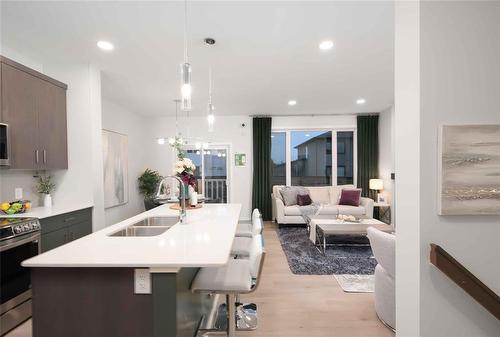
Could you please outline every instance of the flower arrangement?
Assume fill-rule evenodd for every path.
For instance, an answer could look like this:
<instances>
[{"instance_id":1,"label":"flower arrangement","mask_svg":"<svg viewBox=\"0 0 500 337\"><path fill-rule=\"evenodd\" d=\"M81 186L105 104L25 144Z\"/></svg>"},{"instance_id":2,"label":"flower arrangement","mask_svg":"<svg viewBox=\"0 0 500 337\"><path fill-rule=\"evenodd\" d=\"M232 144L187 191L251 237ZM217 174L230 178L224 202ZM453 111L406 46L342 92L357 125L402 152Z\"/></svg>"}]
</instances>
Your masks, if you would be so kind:
<instances>
[{"instance_id":1,"label":"flower arrangement","mask_svg":"<svg viewBox=\"0 0 500 337\"><path fill-rule=\"evenodd\" d=\"M181 160L185 157L185 152L183 148L184 143L183 139L179 136L174 137L176 138L171 138L169 139L169 143L172 148L176 150L178 159Z\"/></svg>"},{"instance_id":2,"label":"flower arrangement","mask_svg":"<svg viewBox=\"0 0 500 337\"><path fill-rule=\"evenodd\" d=\"M183 182L187 185L194 187L196 186L196 179L194 175L194 171L196 170L196 167L190 158L182 158L175 163L174 174L175 174L180 177Z\"/></svg>"}]
</instances>

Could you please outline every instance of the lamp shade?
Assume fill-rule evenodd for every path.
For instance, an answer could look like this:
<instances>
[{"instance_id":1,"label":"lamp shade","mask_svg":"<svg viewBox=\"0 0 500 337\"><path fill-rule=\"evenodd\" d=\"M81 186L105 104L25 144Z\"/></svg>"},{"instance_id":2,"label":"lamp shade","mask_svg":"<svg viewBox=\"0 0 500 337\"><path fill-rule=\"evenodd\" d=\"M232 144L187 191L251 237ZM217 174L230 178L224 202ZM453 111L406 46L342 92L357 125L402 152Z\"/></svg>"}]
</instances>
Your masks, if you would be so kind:
<instances>
[{"instance_id":1,"label":"lamp shade","mask_svg":"<svg viewBox=\"0 0 500 337\"><path fill-rule=\"evenodd\" d=\"M370 179L369 182L369 188L373 190L383 190L383 180L381 179Z\"/></svg>"}]
</instances>

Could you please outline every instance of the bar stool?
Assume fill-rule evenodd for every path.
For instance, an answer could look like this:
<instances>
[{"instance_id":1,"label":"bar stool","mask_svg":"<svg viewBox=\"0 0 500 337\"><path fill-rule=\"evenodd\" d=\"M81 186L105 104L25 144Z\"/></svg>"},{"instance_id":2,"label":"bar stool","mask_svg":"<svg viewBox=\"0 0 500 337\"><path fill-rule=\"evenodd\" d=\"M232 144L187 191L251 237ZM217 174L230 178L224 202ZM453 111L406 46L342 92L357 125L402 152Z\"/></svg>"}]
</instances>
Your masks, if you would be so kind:
<instances>
[{"instance_id":1,"label":"bar stool","mask_svg":"<svg viewBox=\"0 0 500 337\"><path fill-rule=\"evenodd\" d=\"M257 235L252 238L252 245L249 259L230 259L227 264L221 267L204 267L199 270L192 284L191 289L192 292L201 292L215 294L222 294L226 295L227 318L227 337L234 337L236 329L236 316L235 303L237 295L251 293L257 289L260 281L265 257L265 252L261 235ZM202 330L206 332L214 332L218 330Z\"/></svg>"},{"instance_id":2,"label":"bar stool","mask_svg":"<svg viewBox=\"0 0 500 337\"><path fill-rule=\"evenodd\" d=\"M247 257L250 255L250 251L252 246L252 240L255 235L261 235L263 230L263 224L262 219L259 212L257 215L253 217L252 222L252 237L238 236L234 237L231 253L232 256L243 257Z\"/></svg>"},{"instance_id":3,"label":"bar stool","mask_svg":"<svg viewBox=\"0 0 500 337\"><path fill-rule=\"evenodd\" d=\"M259 218L262 220L261 214L259 210L257 208L253 210L252 215L252 223L248 224L249 223L239 223L237 226L236 235L234 236L239 237L245 237L252 238L253 236L253 229L255 219Z\"/></svg>"}]
</instances>

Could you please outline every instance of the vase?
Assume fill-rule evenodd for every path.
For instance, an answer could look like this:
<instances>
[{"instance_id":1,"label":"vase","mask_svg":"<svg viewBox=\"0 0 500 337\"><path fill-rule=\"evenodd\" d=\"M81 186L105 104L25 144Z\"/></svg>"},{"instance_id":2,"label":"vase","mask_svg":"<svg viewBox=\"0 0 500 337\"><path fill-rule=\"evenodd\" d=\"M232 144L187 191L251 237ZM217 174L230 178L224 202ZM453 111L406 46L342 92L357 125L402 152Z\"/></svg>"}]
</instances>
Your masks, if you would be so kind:
<instances>
[{"instance_id":1,"label":"vase","mask_svg":"<svg viewBox=\"0 0 500 337\"><path fill-rule=\"evenodd\" d=\"M197 192L195 191L193 187L190 187L190 194L189 192L190 200L189 198L191 207L197 206L198 200L197 196Z\"/></svg>"},{"instance_id":2,"label":"vase","mask_svg":"<svg viewBox=\"0 0 500 337\"><path fill-rule=\"evenodd\" d=\"M43 202L43 206L48 208L52 207L52 198L50 194L44 194Z\"/></svg>"},{"instance_id":3,"label":"vase","mask_svg":"<svg viewBox=\"0 0 500 337\"><path fill-rule=\"evenodd\" d=\"M190 199L189 198L190 193L189 192L189 185L183 185L183 192L182 197L186 200Z\"/></svg>"}]
</instances>

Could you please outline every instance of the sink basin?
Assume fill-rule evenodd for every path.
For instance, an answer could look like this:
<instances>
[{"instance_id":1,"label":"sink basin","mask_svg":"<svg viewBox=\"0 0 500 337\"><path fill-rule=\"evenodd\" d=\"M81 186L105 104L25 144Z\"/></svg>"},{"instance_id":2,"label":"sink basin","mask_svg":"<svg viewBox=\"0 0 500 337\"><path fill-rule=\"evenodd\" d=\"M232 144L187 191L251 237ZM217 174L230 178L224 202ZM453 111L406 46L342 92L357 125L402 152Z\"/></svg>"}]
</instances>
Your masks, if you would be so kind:
<instances>
[{"instance_id":1,"label":"sink basin","mask_svg":"<svg viewBox=\"0 0 500 337\"><path fill-rule=\"evenodd\" d=\"M161 226L172 226L178 222L179 222L179 217L177 216L173 216L171 217L149 217L131 225L132 226L136 227Z\"/></svg>"},{"instance_id":2,"label":"sink basin","mask_svg":"<svg viewBox=\"0 0 500 337\"><path fill-rule=\"evenodd\" d=\"M169 229L175 224L179 221L179 217L149 217L133 224L123 229L108 235L108 236L119 237L147 237L160 235Z\"/></svg>"}]
</instances>

